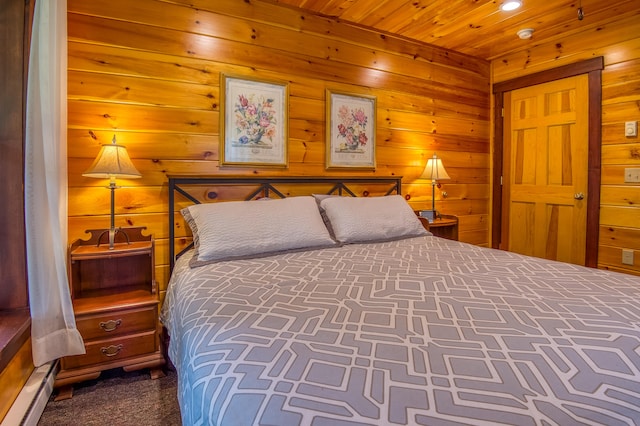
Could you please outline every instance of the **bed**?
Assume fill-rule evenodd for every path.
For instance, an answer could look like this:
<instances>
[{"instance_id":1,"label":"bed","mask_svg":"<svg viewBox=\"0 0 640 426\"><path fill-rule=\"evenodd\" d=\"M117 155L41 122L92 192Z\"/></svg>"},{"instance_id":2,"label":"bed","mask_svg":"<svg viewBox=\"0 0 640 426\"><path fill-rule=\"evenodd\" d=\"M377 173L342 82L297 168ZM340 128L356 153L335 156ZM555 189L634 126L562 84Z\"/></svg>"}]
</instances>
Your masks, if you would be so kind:
<instances>
[{"instance_id":1,"label":"bed","mask_svg":"<svg viewBox=\"0 0 640 426\"><path fill-rule=\"evenodd\" d=\"M200 204L190 208L175 200L173 193L196 204L200 194L218 195L230 180L206 178L170 178L170 212L184 211L185 221L194 233L195 247L186 247L180 256L171 248L172 273L161 316L170 337L168 354L178 373L178 398L184 425L640 425L640 278L490 249L432 236L422 227L401 194L400 178L374 182L354 181L369 197L353 198L345 183L328 182L330 190L311 198L291 191L276 191L279 199L273 199L273 182L255 181L260 189L246 197L254 201ZM274 247L263 247L260 235L283 232L275 222L287 222L286 239L297 243L276 242ZM170 215L170 235L177 240L175 225L179 220ZM229 244L229 234L247 242L240 250L236 239ZM197 185L195 192L176 188L182 185ZM371 190L372 185L390 185L391 189ZM307 188L321 182L301 180ZM298 182L284 181L288 188Z\"/></svg>"}]
</instances>

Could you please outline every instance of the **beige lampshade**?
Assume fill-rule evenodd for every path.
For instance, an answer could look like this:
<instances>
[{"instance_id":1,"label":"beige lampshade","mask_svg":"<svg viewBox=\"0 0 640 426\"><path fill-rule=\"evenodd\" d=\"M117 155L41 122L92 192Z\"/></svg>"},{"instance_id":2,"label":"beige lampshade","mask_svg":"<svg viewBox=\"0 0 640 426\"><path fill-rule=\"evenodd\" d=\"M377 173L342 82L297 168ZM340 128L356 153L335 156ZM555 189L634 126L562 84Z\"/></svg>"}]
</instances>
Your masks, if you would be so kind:
<instances>
[{"instance_id":1,"label":"beige lampshade","mask_svg":"<svg viewBox=\"0 0 640 426\"><path fill-rule=\"evenodd\" d=\"M420 178L427 179L434 181L445 180L450 179L444 167L441 159L434 153L433 157L428 160L425 168Z\"/></svg>"},{"instance_id":2,"label":"beige lampshade","mask_svg":"<svg viewBox=\"0 0 640 426\"><path fill-rule=\"evenodd\" d=\"M83 176L95 178L140 178L141 175L131 161L125 147L116 143L115 134L111 144L104 144L95 160L88 170L83 173Z\"/></svg>"}]
</instances>

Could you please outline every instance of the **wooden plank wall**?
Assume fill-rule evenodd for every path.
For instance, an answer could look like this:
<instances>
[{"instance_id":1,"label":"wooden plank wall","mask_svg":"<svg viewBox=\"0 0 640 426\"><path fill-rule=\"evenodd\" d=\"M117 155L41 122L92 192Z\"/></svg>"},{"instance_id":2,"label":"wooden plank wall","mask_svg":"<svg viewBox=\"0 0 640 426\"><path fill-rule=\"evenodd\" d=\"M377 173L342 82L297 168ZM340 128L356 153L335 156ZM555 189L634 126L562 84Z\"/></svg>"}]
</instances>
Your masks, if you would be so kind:
<instances>
[{"instance_id":1,"label":"wooden plank wall","mask_svg":"<svg viewBox=\"0 0 640 426\"><path fill-rule=\"evenodd\" d=\"M108 143L114 134L126 147L143 178L119 182L123 187L116 192L116 226L147 226L156 238L156 272L162 291L167 281L167 174L282 175L403 175L403 190L416 210L430 207L431 184L416 180L434 150L442 158L452 180L443 183L446 200L437 191L438 207L443 213L460 215L460 240L488 246L490 114L490 63L453 52L383 35L267 3L232 0L108 0L68 0L69 63L68 100L69 240L86 236L84 229L108 227L109 197L105 181L81 177L99 151L100 144ZM289 134L289 167L282 169L220 167L218 160L220 73L289 81L290 99ZM377 96L377 169L373 172L325 171L325 92L327 88Z\"/></svg>"},{"instance_id":2,"label":"wooden plank wall","mask_svg":"<svg viewBox=\"0 0 640 426\"><path fill-rule=\"evenodd\" d=\"M603 83L602 118L602 158L600 224L598 256L598 267L640 275L640 184L624 183L624 168L640 168L640 137L625 137L624 128L625 121L640 121L640 31L640 9L634 16L626 16L588 31L577 32L563 39L559 39L551 43L536 43L535 38L529 43L523 43L524 47L521 51L492 60L492 82L499 82L598 56L604 56L605 68L602 74ZM634 266L622 265L622 249L634 250ZM585 21L589 19L588 10L585 10Z\"/></svg>"}]
</instances>

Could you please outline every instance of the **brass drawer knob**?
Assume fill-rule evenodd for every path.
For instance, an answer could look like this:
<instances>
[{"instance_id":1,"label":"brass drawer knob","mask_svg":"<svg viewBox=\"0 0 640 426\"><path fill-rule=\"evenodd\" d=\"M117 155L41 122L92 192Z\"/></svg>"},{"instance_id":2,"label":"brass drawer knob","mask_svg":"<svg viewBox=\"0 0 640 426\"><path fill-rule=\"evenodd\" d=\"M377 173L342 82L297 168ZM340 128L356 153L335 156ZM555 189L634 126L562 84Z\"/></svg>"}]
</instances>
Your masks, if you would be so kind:
<instances>
[{"instance_id":1,"label":"brass drawer knob","mask_svg":"<svg viewBox=\"0 0 640 426\"><path fill-rule=\"evenodd\" d=\"M111 345L107 347L103 347L102 346L101 351L105 356L110 357L116 356L123 348L123 344L120 344L116 346L115 345Z\"/></svg>"},{"instance_id":2,"label":"brass drawer knob","mask_svg":"<svg viewBox=\"0 0 640 426\"><path fill-rule=\"evenodd\" d=\"M99 325L105 332L110 332L115 330L121 325L122 321L121 319L116 319L118 320L111 320L104 322L100 322Z\"/></svg>"}]
</instances>

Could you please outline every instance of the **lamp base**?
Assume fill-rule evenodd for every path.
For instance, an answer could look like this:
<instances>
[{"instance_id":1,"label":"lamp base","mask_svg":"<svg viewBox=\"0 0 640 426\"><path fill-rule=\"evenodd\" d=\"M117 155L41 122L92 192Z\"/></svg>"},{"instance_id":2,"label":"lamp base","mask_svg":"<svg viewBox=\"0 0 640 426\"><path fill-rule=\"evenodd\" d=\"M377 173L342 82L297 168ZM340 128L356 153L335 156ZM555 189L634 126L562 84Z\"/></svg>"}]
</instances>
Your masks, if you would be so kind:
<instances>
[{"instance_id":1,"label":"lamp base","mask_svg":"<svg viewBox=\"0 0 640 426\"><path fill-rule=\"evenodd\" d=\"M131 244L128 234L124 230L120 228L112 228L104 230L98 237L96 247L100 247L102 238L104 235L108 235L109 249L113 251L116 235L119 233L124 235L127 245Z\"/></svg>"},{"instance_id":2,"label":"lamp base","mask_svg":"<svg viewBox=\"0 0 640 426\"><path fill-rule=\"evenodd\" d=\"M436 218L441 217L439 213L435 210L423 210L419 211L419 216L428 220L429 223L432 223Z\"/></svg>"}]
</instances>

